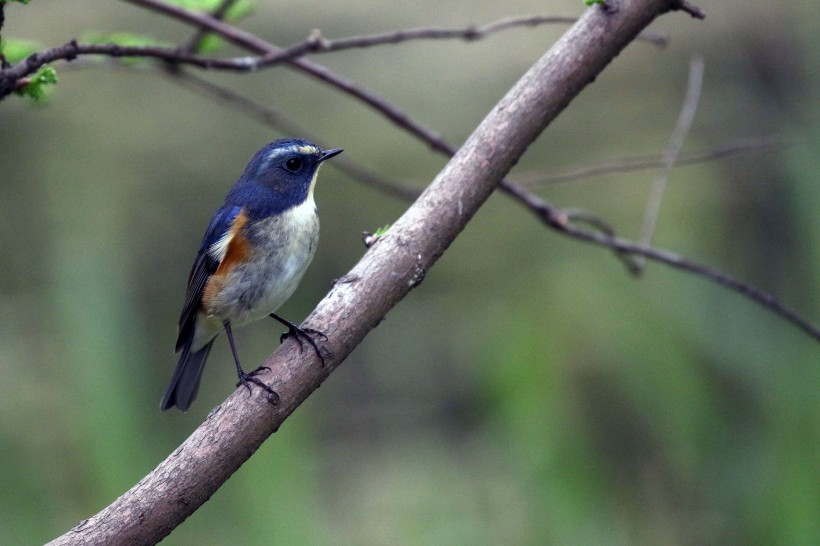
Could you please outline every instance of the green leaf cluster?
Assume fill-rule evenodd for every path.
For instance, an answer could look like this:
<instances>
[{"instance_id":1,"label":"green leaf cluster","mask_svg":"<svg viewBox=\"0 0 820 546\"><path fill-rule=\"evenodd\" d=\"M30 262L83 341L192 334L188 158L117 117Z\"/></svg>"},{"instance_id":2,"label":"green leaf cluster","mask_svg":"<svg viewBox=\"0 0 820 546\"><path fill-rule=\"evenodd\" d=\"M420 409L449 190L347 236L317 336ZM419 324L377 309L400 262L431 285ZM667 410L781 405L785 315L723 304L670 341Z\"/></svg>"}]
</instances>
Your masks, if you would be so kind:
<instances>
[{"instance_id":1,"label":"green leaf cluster","mask_svg":"<svg viewBox=\"0 0 820 546\"><path fill-rule=\"evenodd\" d=\"M159 40L152 36L126 32L116 32L114 33L91 33L83 36L83 42L100 44L115 44L123 46L144 46L173 47L173 44ZM45 98L50 86L58 83L56 72L52 67L43 66L33 75L25 80L25 84L15 90L16 94L38 101ZM23 40L0 40L0 58L10 63L17 63L39 50L44 49L42 45L35 42ZM222 0L168 0L173 4L188 9L213 13L222 4ZM223 19L229 22L235 22L251 14L254 6L252 0L237 0L228 10ZM224 45L224 40L217 36L206 34L197 45L198 52L204 54L212 54ZM15 2L27 4L32 0L0 0L0 4ZM136 63L145 60L138 58L126 58L121 61L127 63Z\"/></svg>"},{"instance_id":2,"label":"green leaf cluster","mask_svg":"<svg viewBox=\"0 0 820 546\"><path fill-rule=\"evenodd\" d=\"M51 66L43 66L32 76L26 79L29 81L23 86L15 90L15 94L30 98L36 101L42 100L46 97L49 90L49 86L54 85L58 82L56 72Z\"/></svg>"}]
</instances>

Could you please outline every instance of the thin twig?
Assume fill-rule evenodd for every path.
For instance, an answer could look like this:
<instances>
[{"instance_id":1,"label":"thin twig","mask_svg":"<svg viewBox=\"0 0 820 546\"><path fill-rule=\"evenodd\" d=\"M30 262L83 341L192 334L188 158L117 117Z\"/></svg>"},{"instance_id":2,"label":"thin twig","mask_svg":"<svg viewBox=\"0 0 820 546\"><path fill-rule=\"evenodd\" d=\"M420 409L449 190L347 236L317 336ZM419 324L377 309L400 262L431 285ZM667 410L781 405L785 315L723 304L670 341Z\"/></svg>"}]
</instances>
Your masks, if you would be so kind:
<instances>
[{"instance_id":1,"label":"thin twig","mask_svg":"<svg viewBox=\"0 0 820 546\"><path fill-rule=\"evenodd\" d=\"M115 44L82 44L73 40L60 46L34 53L22 61L0 72L0 99L11 93L16 87L16 82L25 77L37 71L40 67L57 60L72 61L82 55L102 55L112 57L130 57L153 58L161 59L171 63L181 63L206 68L215 68L227 70L250 71L249 65L254 61L247 59L222 59L206 57L194 54L182 52L177 49L158 46L126 46Z\"/></svg>"},{"instance_id":2,"label":"thin twig","mask_svg":"<svg viewBox=\"0 0 820 546\"><path fill-rule=\"evenodd\" d=\"M660 209L667 185L670 172L674 166L693 122L699 101L703 82L704 63L702 57L697 57L691 59L686 93L678 120L662 158L662 165L651 187L645 210L644 219L638 241L639 245L650 247L658 221ZM640 274L645 266L645 259L639 259L636 264L638 267L634 274Z\"/></svg>"},{"instance_id":3,"label":"thin twig","mask_svg":"<svg viewBox=\"0 0 820 546\"><path fill-rule=\"evenodd\" d=\"M579 166L557 174L545 174L538 172L529 172L516 174L515 181L530 189L561 183L575 182L601 175L606 175L662 168L664 158L653 155L611 160L591 165ZM768 149L780 148L789 145L783 139L774 137L758 139L744 140L729 143L707 150L695 152L681 153L677 159L676 166L699 164L715 160Z\"/></svg>"},{"instance_id":4,"label":"thin twig","mask_svg":"<svg viewBox=\"0 0 820 546\"><path fill-rule=\"evenodd\" d=\"M317 30L302 42L290 46L295 50L289 54L274 55L261 61L260 66L280 62L307 52L330 52L358 48L364 48L387 44L395 44L411 40L428 40L459 39L470 41L483 39L495 33L518 27L532 27L547 24L573 24L577 19L572 17L538 15L508 18L477 27L473 26L453 28L442 28L428 27L393 31L377 34L334 39L324 38ZM661 47L667 46L669 39L665 34L646 32L641 35L640 39Z\"/></svg>"},{"instance_id":5,"label":"thin twig","mask_svg":"<svg viewBox=\"0 0 820 546\"><path fill-rule=\"evenodd\" d=\"M317 50L330 51L341 49L370 47L375 45L390 44L395 44L410 40L462 39L468 41L483 39L494 33L518 27L528 26L532 27L547 24L573 24L578 18L540 15L534 16L514 17L502 19L482 26L472 26L452 28L426 27L393 31L376 34L350 37L333 40L324 38L316 33L312 39Z\"/></svg>"}]
</instances>

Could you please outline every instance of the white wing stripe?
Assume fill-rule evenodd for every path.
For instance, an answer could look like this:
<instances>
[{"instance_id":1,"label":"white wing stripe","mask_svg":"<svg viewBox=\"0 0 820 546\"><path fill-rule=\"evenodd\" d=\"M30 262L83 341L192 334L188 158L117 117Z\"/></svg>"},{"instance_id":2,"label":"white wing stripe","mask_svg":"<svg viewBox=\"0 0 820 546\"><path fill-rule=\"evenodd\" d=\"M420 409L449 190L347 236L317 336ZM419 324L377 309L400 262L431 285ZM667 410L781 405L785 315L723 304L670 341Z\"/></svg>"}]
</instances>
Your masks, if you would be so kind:
<instances>
[{"instance_id":1,"label":"white wing stripe","mask_svg":"<svg viewBox=\"0 0 820 546\"><path fill-rule=\"evenodd\" d=\"M230 243L234 235L231 229L228 229L223 236L209 247L208 252L212 258L221 263L227 252Z\"/></svg>"}]
</instances>

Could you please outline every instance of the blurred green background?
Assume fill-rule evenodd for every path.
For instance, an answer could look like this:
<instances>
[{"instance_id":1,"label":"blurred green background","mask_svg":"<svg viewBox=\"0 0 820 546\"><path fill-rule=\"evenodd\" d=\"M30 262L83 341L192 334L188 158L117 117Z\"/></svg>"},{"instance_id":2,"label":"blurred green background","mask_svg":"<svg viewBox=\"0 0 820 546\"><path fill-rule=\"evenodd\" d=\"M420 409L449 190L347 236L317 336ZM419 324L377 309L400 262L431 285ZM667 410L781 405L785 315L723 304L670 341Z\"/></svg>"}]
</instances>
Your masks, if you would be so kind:
<instances>
[{"instance_id":1,"label":"blurred green background","mask_svg":"<svg viewBox=\"0 0 820 546\"><path fill-rule=\"evenodd\" d=\"M209 502L165 540L167 544L748 544L816 544L820 535L820 345L792 326L724 288L651 262L642 279L630 278L612 253L555 235L502 194L493 196L425 280ZM3 544L35 544L51 539L110 503L163 460L231 390L236 378L227 344L220 339L212 353L198 401L188 413L158 411L159 401L176 361L172 351L189 268L209 218L253 152L280 134L243 113L182 88L158 71L87 66L70 69L56 64L61 81L49 104L38 107L13 96L0 103L0 533ZM655 244L746 279L820 322L820 123L820 15L811 2L703 2L709 17L701 23L679 13L665 16L651 27L672 37L666 50L634 42L533 145L513 173L553 172L615 158L662 153L678 116L691 56L704 55L706 67L701 104L684 150L705 150L741 139L780 137L790 146L673 170ZM479 42L418 42L318 56L318 61L392 101L454 143L460 143L522 73L562 34L564 26L509 31ZM360 104L292 71L277 69L252 74L208 73L203 76L290 116L355 162L421 189L446 162ZM284 46L318 28L330 38L412 27L477 25L511 15L582 13L582 1L260 2L242 27ZM299 322L363 253L360 233L393 222L407 205L364 186L328 166L317 189L323 232L317 256L297 294L280 311ZM122 2L37 0L8 6L3 36L57 45L89 32L132 31L180 43L192 30ZM593 210L626 236L636 236L653 172L645 171L539 188L538 193L558 206ZM277 346L280 329L272 322L248 326L236 336L245 366L252 369Z\"/></svg>"}]
</instances>

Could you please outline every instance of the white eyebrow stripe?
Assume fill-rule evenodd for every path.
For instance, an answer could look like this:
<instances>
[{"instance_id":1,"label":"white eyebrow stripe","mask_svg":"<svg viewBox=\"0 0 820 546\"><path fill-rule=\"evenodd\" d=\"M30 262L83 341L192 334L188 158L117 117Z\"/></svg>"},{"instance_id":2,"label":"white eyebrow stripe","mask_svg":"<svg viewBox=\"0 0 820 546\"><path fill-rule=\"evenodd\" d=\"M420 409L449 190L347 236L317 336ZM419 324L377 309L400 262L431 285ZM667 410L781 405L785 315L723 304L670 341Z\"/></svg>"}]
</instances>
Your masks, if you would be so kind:
<instances>
[{"instance_id":1,"label":"white eyebrow stripe","mask_svg":"<svg viewBox=\"0 0 820 546\"><path fill-rule=\"evenodd\" d=\"M322 152L320 149L314 146L304 145L306 146L293 145L286 148L279 148L272 150L270 154L266 157L267 161L271 161L294 153L302 155L318 155Z\"/></svg>"},{"instance_id":2,"label":"white eyebrow stripe","mask_svg":"<svg viewBox=\"0 0 820 546\"><path fill-rule=\"evenodd\" d=\"M299 146L295 148L297 152L302 154L309 155L315 155L319 154L319 149L313 146Z\"/></svg>"}]
</instances>

